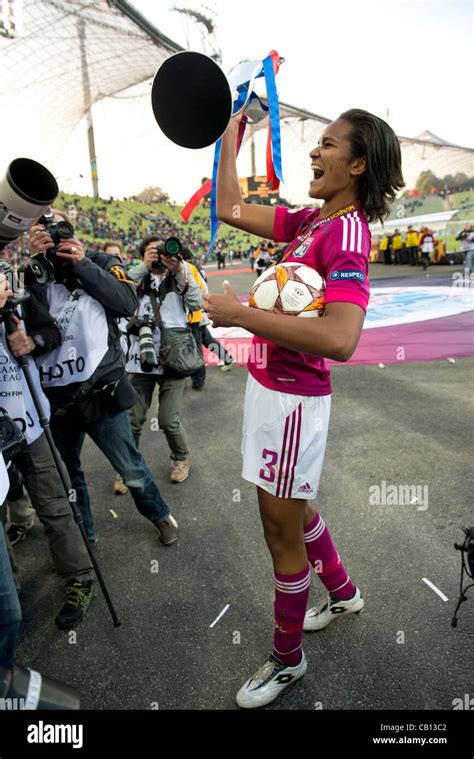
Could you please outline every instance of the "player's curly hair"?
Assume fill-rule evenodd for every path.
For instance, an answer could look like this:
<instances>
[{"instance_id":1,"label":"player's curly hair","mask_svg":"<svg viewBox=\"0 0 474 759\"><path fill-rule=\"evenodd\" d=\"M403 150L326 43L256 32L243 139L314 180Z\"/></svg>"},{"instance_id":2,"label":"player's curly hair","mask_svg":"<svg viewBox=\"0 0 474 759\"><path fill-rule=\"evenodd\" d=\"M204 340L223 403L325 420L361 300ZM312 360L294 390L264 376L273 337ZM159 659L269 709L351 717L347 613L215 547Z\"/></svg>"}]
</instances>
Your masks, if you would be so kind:
<instances>
[{"instance_id":1,"label":"player's curly hair","mask_svg":"<svg viewBox=\"0 0 474 759\"><path fill-rule=\"evenodd\" d=\"M382 224L388 213L398 190L405 186L402 173L400 144L394 131L384 120L364 110L358 109L351 109L339 115L339 119L348 122L351 126L351 130L348 136L352 150L352 158L366 157L366 171L359 176L358 193L358 199L361 204L364 214L370 223L378 219Z\"/></svg>"}]
</instances>

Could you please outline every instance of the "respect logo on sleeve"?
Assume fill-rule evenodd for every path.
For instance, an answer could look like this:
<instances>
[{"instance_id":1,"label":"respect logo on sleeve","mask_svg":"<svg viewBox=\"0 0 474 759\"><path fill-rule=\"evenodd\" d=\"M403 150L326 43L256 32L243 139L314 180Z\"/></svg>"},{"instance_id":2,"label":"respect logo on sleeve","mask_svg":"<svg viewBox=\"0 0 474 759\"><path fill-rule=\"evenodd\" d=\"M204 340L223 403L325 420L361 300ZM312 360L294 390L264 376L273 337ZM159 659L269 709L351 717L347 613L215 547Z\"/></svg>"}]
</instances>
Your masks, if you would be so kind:
<instances>
[{"instance_id":1,"label":"respect logo on sleeve","mask_svg":"<svg viewBox=\"0 0 474 759\"><path fill-rule=\"evenodd\" d=\"M362 283L365 281L365 276L362 271L354 270L341 270L337 271L337 270L330 273L329 280L334 281L352 281L356 280Z\"/></svg>"}]
</instances>

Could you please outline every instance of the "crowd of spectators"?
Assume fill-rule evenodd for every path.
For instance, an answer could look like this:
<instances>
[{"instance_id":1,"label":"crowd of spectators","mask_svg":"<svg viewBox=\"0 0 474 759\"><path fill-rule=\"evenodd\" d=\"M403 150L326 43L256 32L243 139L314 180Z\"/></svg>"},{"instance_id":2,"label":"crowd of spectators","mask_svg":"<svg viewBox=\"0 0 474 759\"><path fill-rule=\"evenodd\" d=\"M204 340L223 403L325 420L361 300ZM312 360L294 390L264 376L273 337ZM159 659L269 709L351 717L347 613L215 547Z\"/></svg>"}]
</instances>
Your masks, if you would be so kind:
<instances>
[{"instance_id":1,"label":"crowd of spectators","mask_svg":"<svg viewBox=\"0 0 474 759\"><path fill-rule=\"evenodd\" d=\"M113 199L101 200L100 204L88 209L82 208L80 197L61 203L61 195L55 204L66 212L78 235L88 241L88 248L96 252L102 250L105 241L117 241L122 245L124 262L131 263L139 259L138 248L144 237L155 234L165 238L175 236L192 251L194 257L199 261L207 255L210 233L203 225L202 217L191 217L187 223L172 218L151 208L150 212L140 213L128 209L122 202ZM248 258L251 245L251 237L245 233L237 233L230 229L220 233L209 260L213 261L224 260L228 262ZM3 257L16 268L26 265L28 258L27 239L20 238L5 248ZM124 213L130 216L128 223L123 222Z\"/></svg>"}]
</instances>

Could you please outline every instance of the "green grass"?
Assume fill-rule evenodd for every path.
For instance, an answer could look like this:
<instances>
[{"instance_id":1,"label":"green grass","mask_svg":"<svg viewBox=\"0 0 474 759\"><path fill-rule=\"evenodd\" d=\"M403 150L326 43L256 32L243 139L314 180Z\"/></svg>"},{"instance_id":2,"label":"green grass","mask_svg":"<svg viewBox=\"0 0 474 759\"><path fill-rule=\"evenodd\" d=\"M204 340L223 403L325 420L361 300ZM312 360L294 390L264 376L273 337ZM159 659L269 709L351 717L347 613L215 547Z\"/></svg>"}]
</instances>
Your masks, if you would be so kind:
<instances>
[{"instance_id":1,"label":"green grass","mask_svg":"<svg viewBox=\"0 0 474 759\"><path fill-rule=\"evenodd\" d=\"M107 205L102 199L96 200L89 196L80 196L61 193L56 203L57 207L64 209L78 196L81 209L88 211L102 207L106 208L106 217L109 222L115 222L121 229L128 230L131 223L139 219L139 232L145 236L150 222L142 217L146 214L162 214L175 223L178 229L178 234L197 236L208 242L210 238L210 209L199 206L194 212L192 218L195 222L187 224L179 217L183 206L175 206L164 203L143 203L136 201L114 201ZM232 238L231 247L245 251L252 245L259 244L259 238L221 223L217 240L228 235ZM457 208L464 202L469 201L469 206L456 214L452 221L474 220L474 191L467 191L450 196L450 207ZM423 206L415 209L415 215L433 213L447 207L439 197L430 197L424 199ZM448 251L459 251L459 242L454 239L454 235L449 235L447 239ZM103 244L104 240L81 232L81 237L90 244L94 243ZM407 222L408 216L400 220L400 226ZM201 253L207 252L205 246ZM394 209L398 206L395 200ZM389 218L395 218L392 213Z\"/></svg>"},{"instance_id":2,"label":"green grass","mask_svg":"<svg viewBox=\"0 0 474 759\"><path fill-rule=\"evenodd\" d=\"M201 237L207 242L210 238L210 213L208 208L197 207L191 218L195 222L186 224L181 218L180 213L183 207L170 205L165 203L144 203L136 201L114 201L107 205L104 200L86 196L70 195L62 192L56 202L56 206L65 210L74 198L79 198L79 205L82 210L89 211L104 207L106 210L104 214L108 222L114 222L121 228L128 231L131 223L140 220L139 229L144 237L151 222L143 218L145 214L162 214L172 221L177 227L181 234ZM242 231L221 224L217 239L230 235L232 239L232 247L239 248L244 252L251 244L256 245L259 238ZM80 234L88 243L95 242L102 245L104 240L85 233Z\"/></svg>"}]
</instances>

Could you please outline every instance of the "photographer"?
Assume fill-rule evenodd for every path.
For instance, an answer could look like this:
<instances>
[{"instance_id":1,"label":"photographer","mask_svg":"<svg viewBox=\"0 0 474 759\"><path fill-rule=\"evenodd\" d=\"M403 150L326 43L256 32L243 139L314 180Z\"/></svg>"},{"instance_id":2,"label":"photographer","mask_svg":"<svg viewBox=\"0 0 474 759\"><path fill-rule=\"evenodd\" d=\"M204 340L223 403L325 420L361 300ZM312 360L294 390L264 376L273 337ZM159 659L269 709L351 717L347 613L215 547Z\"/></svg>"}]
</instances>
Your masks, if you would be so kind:
<instances>
[{"instance_id":1,"label":"photographer","mask_svg":"<svg viewBox=\"0 0 474 759\"><path fill-rule=\"evenodd\" d=\"M21 609L10 564L3 524L3 505L10 487L8 474L2 452L0 455L0 667L11 667L14 663L16 642L21 622ZM8 283L4 274L0 272L0 308L4 307L6 300L14 294L8 288Z\"/></svg>"},{"instance_id":2,"label":"photographer","mask_svg":"<svg viewBox=\"0 0 474 759\"><path fill-rule=\"evenodd\" d=\"M142 241L139 251L144 261L129 271L129 275L138 285L138 303L135 313L136 319L148 315L153 323L153 339L158 357L160 345L160 331L156 323L157 309L164 327L187 327L188 314L201 308L202 297L198 284L188 271L186 263L179 257L166 255L161 237L153 236ZM133 333L133 324L127 363L127 370L139 398L130 411L132 428L137 444L151 403L155 385L159 387L159 406L158 419L160 428L164 431L171 452L170 481L176 483L184 481L188 476L190 468L188 442L180 418L185 386L185 378L164 373L163 367L159 364L149 372L144 372L140 363L138 339Z\"/></svg>"},{"instance_id":3,"label":"photographer","mask_svg":"<svg viewBox=\"0 0 474 759\"><path fill-rule=\"evenodd\" d=\"M464 267L467 272L472 272L472 260L474 253L474 231L471 223L466 223L463 230L456 236L456 240L460 241L460 249L464 256Z\"/></svg>"},{"instance_id":4,"label":"photographer","mask_svg":"<svg viewBox=\"0 0 474 759\"><path fill-rule=\"evenodd\" d=\"M258 278L272 263L271 255L265 243L262 243L260 249L258 258L256 260L255 267Z\"/></svg>"},{"instance_id":5,"label":"photographer","mask_svg":"<svg viewBox=\"0 0 474 759\"><path fill-rule=\"evenodd\" d=\"M0 394L1 410L13 419L25 437L27 444L24 450L15 456L14 465L21 474L32 503L44 528L49 544L55 570L66 582L66 601L56 618L56 624L62 628L74 627L82 621L93 597L92 571L89 559L74 518L24 376L15 358L27 355L38 358L54 349L60 343L60 332L52 317L31 294L30 298L16 307L21 319L14 315L8 301L2 296L0 335ZM49 405L41 389L38 370L30 358L29 365L35 386L45 412L49 416ZM11 318L17 329L11 334L6 334L5 322Z\"/></svg>"},{"instance_id":6,"label":"photographer","mask_svg":"<svg viewBox=\"0 0 474 759\"><path fill-rule=\"evenodd\" d=\"M164 545L170 545L177 541L177 524L162 497L150 470L134 441L127 410L135 402L135 394L125 374L125 363L116 319L133 314L137 300L136 289L119 260L102 252L88 252L74 235L58 239L56 223L64 223L64 214L55 211L52 224L36 224L29 232L30 253L38 258L30 259L30 266L42 283L34 286L58 324L63 338L62 343L51 352L37 359L42 383L52 407L51 426L56 445L68 470L89 541L93 544L96 540L87 486L80 459L84 438L87 433L121 476L129 489L139 512L154 524ZM47 278L41 275L41 256L48 258L52 270Z\"/></svg>"}]
</instances>

